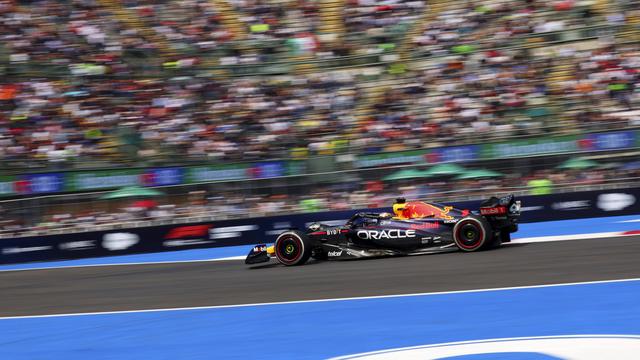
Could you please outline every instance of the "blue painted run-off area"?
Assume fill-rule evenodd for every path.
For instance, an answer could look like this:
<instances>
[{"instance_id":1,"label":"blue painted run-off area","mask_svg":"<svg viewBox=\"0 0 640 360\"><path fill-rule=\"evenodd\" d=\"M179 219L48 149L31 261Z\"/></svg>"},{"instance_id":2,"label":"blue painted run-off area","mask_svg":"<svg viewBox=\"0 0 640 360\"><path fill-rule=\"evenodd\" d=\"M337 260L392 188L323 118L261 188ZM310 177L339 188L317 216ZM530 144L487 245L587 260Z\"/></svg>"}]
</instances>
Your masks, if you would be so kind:
<instances>
[{"instance_id":1,"label":"blue painted run-off area","mask_svg":"<svg viewBox=\"0 0 640 360\"><path fill-rule=\"evenodd\" d=\"M0 319L0 358L16 360L61 359L69 360L102 359L248 359L314 359L408 346L494 338L587 334L640 334L640 280L550 287L368 299L299 303L227 308L71 316L40 318Z\"/></svg>"},{"instance_id":2,"label":"blue painted run-off area","mask_svg":"<svg viewBox=\"0 0 640 360\"><path fill-rule=\"evenodd\" d=\"M127 255L108 257L73 260L4 265L0 266L0 271L5 270L43 268L54 268L58 267L109 264L162 262L183 261L192 261L214 259L236 256L245 256L252 246L234 246L231 247L189 250L145 254ZM534 237L593 233L635 230L640 229L640 214L632 216L624 216L542 222L525 224L521 224L519 231L513 235L513 239ZM639 220L635 223L628 220Z\"/></svg>"}]
</instances>

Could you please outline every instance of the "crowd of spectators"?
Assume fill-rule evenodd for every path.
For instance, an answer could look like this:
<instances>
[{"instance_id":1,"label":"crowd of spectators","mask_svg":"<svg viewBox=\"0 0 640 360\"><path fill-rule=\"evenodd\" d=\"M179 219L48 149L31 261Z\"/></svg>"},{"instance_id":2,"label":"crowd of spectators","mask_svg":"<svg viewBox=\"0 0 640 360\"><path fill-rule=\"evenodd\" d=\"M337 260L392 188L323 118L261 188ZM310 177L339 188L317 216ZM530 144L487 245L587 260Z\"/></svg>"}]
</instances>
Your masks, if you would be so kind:
<instances>
[{"instance_id":1,"label":"crowd of spectators","mask_svg":"<svg viewBox=\"0 0 640 360\"><path fill-rule=\"evenodd\" d=\"M146 49L152 51L158 46L140 34L139 30L126 27L111 11L90 0L57 1L47 0L32 1L28 5L6 0L0 2L0 43L8 58L9 66L18 66L26 64L67 66L73 74L83 74L90 70L93 74L118 73L127 63L122 59L124 51L135 49Z\"/></svg>"},{"instance_id":2,"label":"crowd of spectators","mask_svg":"<svg viewBox=\"0 0 640 360\"><path fill-rule=\"evenodd\" d=\"M617 52L616 48L612 46L588 52L571 50L562 56L571 67L571 77L559 83L562 97L567 100L578 98L589 102L599 107L602 100L607 98L616 100L620 105L629 110L633 107L632 103L635 91L640 83L640 61L639 52Z\"/></svg>"},{"instance_id":3,"label":"crowd of spectators","mask_svg":"<svg viewBox=\"0 0 640 360\"><path fill-rule=\"evenodd\" d=\"M70 82L38 79L2 85L0 105L0 153L5 160L40 159L62 164L66 160L77 160L85 156L95 160L117 158L122 155L118 147L111 145L116 137L134 147L133 158L153 158L165 155L169 158L211 160L250 160L289 156L287 149L340 135L341 127L349 127L348 121L340 118L353 107L357 95L353 77L328 73L301 77L294 76L277 79L242 78L225 82L215 82L197 78L167 80L163 79ZM131 139L121 134L126 128L133 135Z\"/></svg>"},{"instance_id":4,"label":"crowd of spectators","mask_svg":"<svg viewBox=\"0 0 640 360\"><path fill-rule=\"evenodd\" d=\"M359 81L357 70L268 77L244 77L218 81L205 78L187 77L96 81L89 77L56 80L50 79L4 80L0 87L0 156L9 161L40 159L64 168L65 163L86 159L116 163L124 161L173 159L201 161L236 161L291 157L291 149L302 149L309 154L325 153L337 144L346 143L353 149L376 151L419 148L430 144L471 142L490 137L545 135L578 127L590 129L610 129L613 123L625 126L638 125L637 109L640 99L640 53L636 45L608 46L578 51L567 44L560 52L537 56L518 50L495 50L444 59L423 70L400 75L374 99L365 96L378 81ZM573 64L569 76L555 84L550 82L557 62Z\"/></svg>"},{"instance_id":5,"label":"crowd of spectators","mask_svg":"<svg viewBox=\"0 0 640 360\"><path fill-rule=\"evenodd\" d=\"M234 12L234 20L244 31L235 34L222 20L222 15L211 0L191 0L169 1L132 0L110 1L113 6L94 0L0 0L0 38L14 65L30 61L52 62L59 65L96 66L90 71L116 73L128 64L122 57L124 51L146 49L161 54L165 43L171 52L168 60L186 59L198 62L223 45L230 45L215 53L216 59L205 63L229 64L256 63L274 60L273 55L284 54L284 60L291 55L311 55L321 58L385 52L399 47L414 23L425 28L414 36L412 51L421 50L437 55L457 50L464 46L476 49L499 47L522 35L579 28L595 24L624 24L626 14L622 11L600 14L593 11L594 1L520 0L516 1L486 0L448 2L444 10L427 4L421 0L352 0L340 3L343 27L331 33L321 31L321 7L318 0L227 0ZM255 42L243 45L247 41L278 41L271 45L259 45ZM431 10L437 16L431 21L421 21Z\"/></svg>"},{"instance_id":6,"label":"crowd of spectators","mask_svg":"<svg viewBox=\"0 0 640 360\"><path fill-rule=\"evenodd\" d=\"M239 16L239 20L249 30L248 38L254 40L282 40L285 46L279 46L290 55L310 55L320 58L332 58L340 56L379 53L394 49L401 39L396 35L403 34L416 21L421 17L426 8L424 1L416 0L393 0L389 1L365 0L354 0L345 2L341 11L344 33L326 33L321 30L320 3L316 0L280 1L246 0L230 0ZM268 46L263 50L253 49L249 52L254 59L269 58L261 55L272 54L280 50ZM342 5L341 1L333 5Z\"/></svg>"},{"instance_id":7,"label":"crowd of spectators","mask_svg":"<svg viewBox=\"0 0 640 360\"><path fill-rule=\"evenodd\" d=\"M582 1L578 2L570 0L561 1L507 0L482 0L480 1L469 1L451 2L444 11L439 12L434 20L427 23L419 34L413 38L413 43L421 50L435 55L465 51L465 47L471 47L475 49L489 49L507 46L515 38L533 34L541 34L582 28L594 25L618 25L624 23L624 13L620 11L613 11L609 14L600 14L594 11L595 1Z\"/></svg>"},{"instance_id":8,"label":"crowd of spectators","mask_svg":"<svg viewBox=\"0 0 640 360\"><path fill-rule=\"evenodd\" d=\"M525 117L529 108L548 103L549 93L543 76L549 65L545 60L536 60L519 51L491 51L464 57L450 58L422 72L416 76L391 87L373 105L376 111L363 125L362 131L376 135L359 141L371 146L375 143L381 146L397 139L404 139L404 145L419 147L425 141L439 141L449 143L465 138L478 138L478 136L499 134L505 137L521 134L530 135L541 133L539 129L545 125L543 119L530 117L527 121L514 121L514 114Z\"/></svg>"},{"instance_id":9,"label":"crowd of spectators","mask_svg":"<svg viewBox=\"0 0 640 360\"><path fill-rule=\"evenodd\" d=\"M147 0L127 0L123 3L140 18L144 25L149 27L166 42L170 44L172 50L187 52L206 51L214 49L219 45L233 39L233 34L223 26L220 15L215 9L212 2L208 0L193 0L165 1Z\"/></svg>"},{"instance_id":10,"label":"crowd of spectators","mask_svg":"<svg viewBox=\"0 0 640 360\"><path fill-rule=\"evenodd\" d=\"M239 20L246 25L250 38L255 39L288 39L300 34L316 34L320 21L319 16L319 4L318 0L278 1L252 0L231 0L229 1L240 16Z\"/></svg>"},{"instance_id":11,"label":"crowd of spectators","mask_svg":"<svg viewBox=\"0 0 640 360\"><path fill-rule=\"evenodd\" d=\"M344 21L346 31L351 34L353 39L361 44L354 49L354 53L361 54L380 53L397 47L402 40L400 35L404 34L411 25L419 20L427 10L424 0L397 0L385 1L363 0L351 0L346 3Z\"/></svg>"},{"instance_id":12,"label":"crowd of spectators","mask_svg":"<svg viewBox=\"0 0 640 360\"><path fill-rule=\"evenodd\" d=\"M465 56L452 56L417 74L401 78L371 102L372 114L358 124L357 132L372 135L352 140L353 145L388 150L400 150L437 142L452 144L464 139L477 142L489 136L499 137L547 135L580 127L591 130L602 130L639 124L638 119L640 72L640 53L636 45L616 47L611 45L582 51L569 44L552 53L536 56L520 50L492 50ZM569 68L569 74L560 80L554 79L554 68L561 63L576 64Z\"/></svg>"}]
</instances>

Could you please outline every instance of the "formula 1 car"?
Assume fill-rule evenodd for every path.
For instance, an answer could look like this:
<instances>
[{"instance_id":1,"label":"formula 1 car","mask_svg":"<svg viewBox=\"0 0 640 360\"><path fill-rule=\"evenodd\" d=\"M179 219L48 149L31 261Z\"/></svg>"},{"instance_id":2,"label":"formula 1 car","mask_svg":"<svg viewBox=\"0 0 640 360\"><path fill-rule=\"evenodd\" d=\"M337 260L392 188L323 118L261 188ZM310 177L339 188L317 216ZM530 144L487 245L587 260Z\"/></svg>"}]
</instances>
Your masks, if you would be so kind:
<instances>
[{"instance_id":1,"label":"formula 1 car","mask_svg":"<svg viewBox=\"0 0 640 360\"><path fill-rule=\"evenodd\" d=\"M357 213L342 226L330 226L320 223L313 223L304 230L287 230L278 236L273 246L262 244L254 246L245 260L245 264L257 264L269 262L272 257L286 266L301 265L311 258L319 260L336 259L346 259L445 252L459 250L470 252L491 248L510 241L510 234L517 231L521 204L512 194L501 198L493 197L481 203L478 211L461 210L439 204L416 201L408 202L401 198L393 204L393 213Z\"/></svg>"}]
</instances>

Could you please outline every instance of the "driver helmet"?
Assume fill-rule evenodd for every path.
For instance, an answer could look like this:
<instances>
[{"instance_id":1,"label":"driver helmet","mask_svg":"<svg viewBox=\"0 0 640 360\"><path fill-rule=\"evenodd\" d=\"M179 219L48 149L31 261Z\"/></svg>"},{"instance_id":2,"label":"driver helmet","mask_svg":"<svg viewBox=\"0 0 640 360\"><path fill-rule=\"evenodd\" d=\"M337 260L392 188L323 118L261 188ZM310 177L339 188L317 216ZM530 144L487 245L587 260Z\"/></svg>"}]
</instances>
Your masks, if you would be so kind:
<instances>
[{"instance_id":1,"label":"driver helmet","mask_svg":"<svg viewBox=\"0 0 640 360\"><path fill-rule=\"evenodd\" d=\"M396 217L400 218L404 218L403 213L405 209L406 203L406 199L404 198L397 198L395 203L393 205L393 211Z\"/></svg>"}]
</instances>

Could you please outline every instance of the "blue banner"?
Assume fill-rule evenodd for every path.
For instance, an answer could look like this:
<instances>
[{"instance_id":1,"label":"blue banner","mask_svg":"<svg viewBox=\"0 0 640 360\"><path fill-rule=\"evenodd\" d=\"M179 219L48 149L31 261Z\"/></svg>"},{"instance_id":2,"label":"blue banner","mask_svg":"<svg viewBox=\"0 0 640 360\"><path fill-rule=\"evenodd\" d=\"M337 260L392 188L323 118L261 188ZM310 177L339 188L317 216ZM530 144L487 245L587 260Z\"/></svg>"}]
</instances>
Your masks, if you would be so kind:
<instances>
[{"instance_id":1,"label":"blue banner","mask_svg":"<svg viewBox=\"0 0 640 360\"><path fill-rule=\"evenodd\" d=\"M143 176L143 182L145 186L160 186L175 185L183 183L184 168L174 167L172 168L161 168L151 169L146 171Z\"/></svg>"},{"instance_id":2,"label":"blue banner","mask_svg":"<svg viewBox=\"0 0 640 360\"><path fill-rule=\"evenodd\" d=\"M63 173L46 173L44 174L32 174L21 176L22 184L20 194L37 194L54 193L63 191L64 181Z\"/></svg>"},{"instance_id":3,"label":"blue banner","mask_svg":"<svg viewBox=\"0 0 640 360\"><path fill-rule=\"evenodd\" d=\"M265 162L255 164L251 169L251 173L253 178L260 179L278 177L286 175L284 163L282 162Z\"/></svg>"},{"instance_id":4,"label":"blue banner","mask_svg":"<svg viewBox=\"0 0 640 360\"><path fill-rule=\"evenodd\" d=\"M636 131L620 131L618 132L598 133L590 134L585 137L585 148L592 150L612 150L630 148L635 145L636 137Z\"/></svg>"},{"instance_id":5,"label":"blue banner","mask_svg":"<svg viewBox=\"0 0 640 360\"><path fill-rule=\"evenodd\" d=\"M429 154L427 158L429 163L452 162L459 162L472 161L478 159L479 155L479 145L468 145L466 146L456 146L443 148L434 150Z\"/></svg>"}]
</instances>

